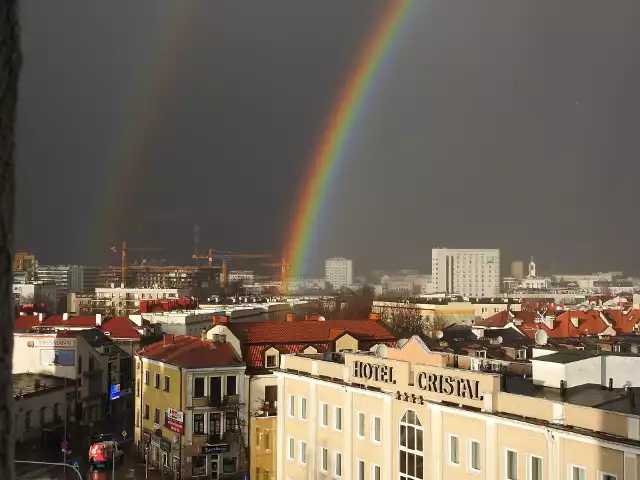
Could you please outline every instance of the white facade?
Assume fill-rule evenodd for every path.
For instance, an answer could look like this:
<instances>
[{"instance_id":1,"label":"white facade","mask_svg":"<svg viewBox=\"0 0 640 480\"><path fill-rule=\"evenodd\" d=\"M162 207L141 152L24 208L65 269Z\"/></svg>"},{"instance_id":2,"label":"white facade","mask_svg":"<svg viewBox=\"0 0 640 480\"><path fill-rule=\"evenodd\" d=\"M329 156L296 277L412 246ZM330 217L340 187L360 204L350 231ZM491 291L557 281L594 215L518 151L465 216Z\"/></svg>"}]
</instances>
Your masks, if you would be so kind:
<instances>
[{"instance_id":1,"label":"white facade","mask_svg":"<svg viewBox=\"0 0 640 480\"><path fill-rule=\"evenodd\" d=\"M456 294L471 297L494 297L500 295L500 249L456 249L438 248L432 250L432 279L433 287L437 293L443 293Z\"/></svg>"},{"instance_id":2,"label":"white facade","mask_svg":"<svg viewBox=\"0 0 640 480\"><path fill-rule=\"evenodd\" d=\"M13 297L15 305L36 304L44 303L49 308L55 310L57 306L58 294L58 288L56 285L36 283L17 283L13 285Z\"/></svg>"},{"instance_id":3,"label":"white facade","mask_svg":"<svg viewBox=\"0 0 640 480\"><path fill-rule=\"evenodd\" d=\"M255 275L253 271L247 270L233 270L228 273L228 282L241 282L244 284L253 284L255 279Z\"/></svg>"},{"instance_id":4,"label":"white facade","mask_svg":"<svg viewBox=\"0 0 640 480\"><path fill-rule=\"evenodd\" d=\"M330 284L333 288L337 290L343 287L353 284L353 266L352 261L353 260L339 257L336 257L325 260L325 281Z\"/></svg>"},{"instance_id":5,"label":"white facade","mask_svg":"<svg viewBox=\"0 0 640 480\"><path fill-rule=\"evenodd\" d=\"M132 313L139 309L140 304L140 300L176 299L189 296L190 292L188 288L117 288L96 288L95 293L94 310L109 315L127 315Z\"/></svg>"}]
</instances>

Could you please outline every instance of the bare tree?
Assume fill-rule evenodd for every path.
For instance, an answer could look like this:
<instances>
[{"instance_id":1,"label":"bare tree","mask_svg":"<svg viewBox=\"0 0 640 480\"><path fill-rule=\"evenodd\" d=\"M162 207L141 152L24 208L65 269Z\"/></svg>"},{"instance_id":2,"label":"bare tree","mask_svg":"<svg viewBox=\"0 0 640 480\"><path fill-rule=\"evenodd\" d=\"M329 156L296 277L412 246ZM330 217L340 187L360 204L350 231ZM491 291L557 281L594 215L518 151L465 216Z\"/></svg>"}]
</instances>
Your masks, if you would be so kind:
<instances>
[{"instance_id":1,"label":"bare tree","mask_svg":"<svg viewBox=\"0 0 640 480\"><path fill-rule=\"evenodd\" d=\"M19 73L21 65L17 4L17 0L0 0L0 479L12 480L15 478L14 461L15 452L14 427L12 380L12 368L14 313L12 303L12 264L15 185L15 131Z\"/></svg>"},{"instance_id":2,"label":"bare tree","mask_svg":"<svg viewBox=\"0 0 640 480\"><path fill-rule=\"evenodd\" d=\"M443 315L436 315L432 318L426 322L426 328L436 331L438 330L442 330L447 327L449 323Z\"/></svg>"},{"instance_id":3,"label":"bare tree","mask_svg":"<svg viewBox=\"0 0 640 480\"><path fill-rule=\"evenodd\" d=\"M424 326L424 322L421 309L412 304L406 305L385 305L380 310L380 316L383 323L397 336L409 336L422 333Z\"/></svg>"}]
</instances>

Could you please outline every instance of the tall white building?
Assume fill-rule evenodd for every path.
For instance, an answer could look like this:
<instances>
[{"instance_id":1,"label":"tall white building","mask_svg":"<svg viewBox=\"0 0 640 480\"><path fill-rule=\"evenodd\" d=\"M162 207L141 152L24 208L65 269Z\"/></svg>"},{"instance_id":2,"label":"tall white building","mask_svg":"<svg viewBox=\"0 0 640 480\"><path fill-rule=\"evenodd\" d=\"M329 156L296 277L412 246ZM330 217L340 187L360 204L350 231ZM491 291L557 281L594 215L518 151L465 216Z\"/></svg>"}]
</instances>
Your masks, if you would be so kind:
<instances>
[{"instance_id":1,"label":"tall white building","mask_svg":"<svg viewBox=\"0 0 640 480\"><path fill-rule=\"evenodd\" d=\"M353 284L353 270L352 261L353 260L339 257L336 257L325 260L325 281L331 285L336 290Z\"/></svg>"},{"instance_id":2,"label":"tall white building","mask_svg":"<svg viewBox=\"0 0 640 480\"><path fill-rule=\"evenodd\" d=\"M432 284L436 293L447 293L473 297L490 297L497 296L500 292L500 254L499 249L456 249L438 248L432 250Z\"/></svg>"}]
</instances>

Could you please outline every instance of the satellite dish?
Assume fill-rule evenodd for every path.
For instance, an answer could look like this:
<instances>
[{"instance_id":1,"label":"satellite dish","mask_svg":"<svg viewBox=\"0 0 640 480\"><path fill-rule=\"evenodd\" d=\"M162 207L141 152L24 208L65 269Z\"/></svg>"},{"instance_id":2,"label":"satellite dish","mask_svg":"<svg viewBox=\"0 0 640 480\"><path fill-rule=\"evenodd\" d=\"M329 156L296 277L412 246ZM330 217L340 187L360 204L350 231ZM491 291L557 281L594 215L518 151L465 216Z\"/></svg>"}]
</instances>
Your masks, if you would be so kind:
<instances>
[{"instance_id":1,"label":"satellite dish","mask_svg":"<svg viewBox=\"0 0 640 480\"><path fill-rule=\"evenodd\" d=\"M379 358L387 358L387 352L388 348L386 345L382 344L380 344L376 349L376 356Z\"/></svg>"},{"instance_id":2,"label":"satellite dish","mask_svg":"<svg viewBox=\"0 0 640 480\"><path fill-rule=\"evenodd\" d=\"M319 316L317 320L318 321L323 322L321 321L326 321L325 317L323 316Z\"/></svg>"},{"instance_id":3,"label":"satellite dish","mask_svg":"<svg viewBox=\"0 0 640 480\"><path fill-rule=\"evenodd\" d=\"M503 337L502 336L498 336L495 340L497 344L502 344L503 340Z\"/></svg>"},{"instance_id":4,"label":"satellite dish","mask_svg":"<svg viewBox=\"0 0 640 480\"><path fill-rule=\"evenodd\" d=\"M539 329L535 334L534 339L537 345L546 345L548 340L548 335L545 330Z\"/></svg>"},{"instance_id":5,"label":"satellite dish","mask_svg":"<svg viewBox=\"0 0 640 480\"><path fill-rule=\"evenodd\" d=\"M441 339L443 338L444 334L441 330L438 330L436 333L436 338Z\"/></svg>"},{"instance_id":6,"label":"satellite dish","mask_svg":"<svg viewBox=\"0 0 640 480\"><path fill-rule=\"evenodd\" d=\"M409 340L405 338L401 338L397 343L397 347L400 348L401 348L408 343Z\"/></svg>"}]
</instances>

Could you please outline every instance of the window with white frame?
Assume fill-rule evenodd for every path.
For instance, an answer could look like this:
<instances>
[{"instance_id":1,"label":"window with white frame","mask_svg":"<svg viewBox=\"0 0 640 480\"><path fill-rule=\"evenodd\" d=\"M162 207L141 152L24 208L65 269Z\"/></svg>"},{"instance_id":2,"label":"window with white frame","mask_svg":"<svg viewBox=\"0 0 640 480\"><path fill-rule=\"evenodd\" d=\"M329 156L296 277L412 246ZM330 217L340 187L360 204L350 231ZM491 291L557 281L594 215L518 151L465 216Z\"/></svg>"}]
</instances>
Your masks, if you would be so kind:
<instances>
[{"instance_id":1,"label":"window with white frame","mask_svg":"<svg viewBox=\"0 0 640 480\"><path fill-rule=\"evenodd\" d=\"M365 462L362 460L357 459L356 470L356 479L359 480L365 480Z\"/></svg>"},{"instance_id":2,"label":"window with white frame","mask_svg":"<svg viewBox=\"0 0 640 480\"><path fill-rule=\"evenodd\" d=\"M480 471L481 467L480 452L480 442L473 440L468 440L468 456L467 454L468 461L468 467L470 471L476 472Z\"/></svg>"},{"instance_id":3,"label":"window with white frame","mask_svg":"<svg viewBox=\"0 0 640 480\"><path fill-rule=\"evenodd\" d=\"M266 368L277 368L278 366L278 355L276 354L267 354L265 360L265 364Z\"/></svg>"},{"instance_id":4,"label":"window with white frame","mask_svg":"<svg viewBox=\"0 0 640 480\"><path fill-rule=\"evenodd\" d=\"M423 427L420 420L415 411L411 410L407 410L400 421L400 436L399 459L400 480L418 480L423 478L424 469L423 460Z\"/></svg>"},{"instance_id":5,"label":"window with white frame","mask_svg":"<svg viewBox=\"0 0 640 480\"><path fill-rule=\"evenodd\" d=\"M288 413L289 417L295 417L295 396L291 395L288 395Z\"/></svg>"},{"instance_id":6,"label":"window with white frame","mask_svg":"<svg viewBox=\"0 0 640 480\"><path fill-rule=\"evenodd\" d=\"M527 480L542 480L543 476L543 463L542 458L534 455L528 454L527 469Z\"/></svg>"},{"instance_id":7,"label":"window with white frame","mask_svg":"<svg viewBox=\"0 0 640 480\"><path fill-rule=\"evenodd\" d=\"M295 442L294 438L290 437L288 437L287 454L287 456L289 460L293 460L295 457Z\"/></svg>"},{"instance_id":8,"label":"window with white frame","mask_svg":"<svg viewBox=\"0 0 640 480\"><path fill-rule=\"evenodd\" d=\"M327 403L320 402L320 413L319 418L320 426L324 427L328 427L329 411L329 407Z\"/></svg>"},{"instance_id":9,"label":"window with white frame","mask_svg":"<svg viewBox=\"0 0 640 480\"><path fill-rule=\"evenodd\" d=\"M378 465L374 465L376 464L372 465L371 478L371 480L381 480L381 467Z\"/></svg>"},{"instance_id":10,"label":"window with white frame","mask_svg":"<svg viewBox=\"0 0 640 480\"><path fill-rule=\"evenodd\" d=\"M459 437L455 435L449 435L449 440L448 444L449 454L448 459L450 465L458 466L460 462L460 452Z\"/></svg>"},{"instance_id":11,"label":"window with white frame","mask_svg":"<svg viewBox=\"0 0 640 480\"><path fill-rule=\"evenodd\" d=\"M307 419L307 407L306 398L301 396L300 401L300 417L303 421Z\"/></svg>"},{"instance_id":12,"label":"window with white frame","mask_svg":"<svg viewBox=\"0 0 640 480\"><path fill-rule=\"evenodd\" d=\"M381 418L376 416L374 416L372 420L372 431L373 429L372 436L373 440L376 444L381 442Z\"/></svg>"},{"instance_id":13,"label":"window with white frame","mask_svg":"<svg viewBox=\"0 0 640 480\"><path fill-rule=\"evenodd\" d=\"M579 466L573 465L570 468L570 480L586 480L586 469L587 468Z\"/></svg>"},{"instance_id":14,"label":"window with white frame","mask_svg":"<svg viewBox=\"0 0 640 480\"><path fill-rule=\"evenodd\" d=\"M617 480L617 476L612 474L603 472L599 472L599 475L598 480Z\"/></svg>"},{"instance_id":15,"label":"window with white frame","mask_svg":"<svg viewBox=\"0 0 640 480\"><path fill-rule=\"evenodd\" d=\"M333 411L334 419L334 429L337 431L342 431L342 408L338 406L334 406L334 413Z\"/></svg>"},{"instance_id":16,"label":"window with white frame","mask_svg":"<svg viewBox=\"0 0 640 480\"><path fill-rule=\"evenodd\" d=\"M520 360L524 360L527 358L526 353L526 349L520 349L516 350L516 359Z\"/></svg>"},{"instance_id":17,"label":"window with white frame","mask_svg":"<svg viewBox=\"0 0 640 480\"><path fill-rule=\"evenodd\" d=\"M365 434L365 414L361 412L357 412L357 417L356 415L357 421L357 436L360 438L364 438Z\"/></svg>"},{"instance_id":18,"label":"window with white frame","mask_svg":"<svg viewBox=\"0 0 640 480\"><path fill-rule=\"evenodd\" d=\"M327 472L328 470L328 452L327 448L323 447L321 447L320 452L320 468L321 472Z\"/></svg>"},{"instance_id":19,"label":"window with white frame","mask_svg":"<svg viewBox=\"0 0 640 480\"><path fill-rule=\"evenodd\" d=\"M299 445L299 460L302 465L306 464L306 442L300 440Z\"/></svg>"},{"instance_id":20,"label":"window with white frame","mask_svg":"<svg viewBox=\"0 0 640 480\"><path fill-rule=\"evenodd\" d=\"M334 458L334 474L337 478L342 476L342 454L338 452L336 452Z\"/></svg>"},{"instance_id":21,"label":"window with white frame","mask_svg":"<svg viewBox=\"0 0 640 480\"><path fill-rule=\"evenodd\" d=\"M505 455L505 466L506 480L517 480L518 464L518 456L516 451L510 450L506 450Z\"/></svg>"}]
</instances>

